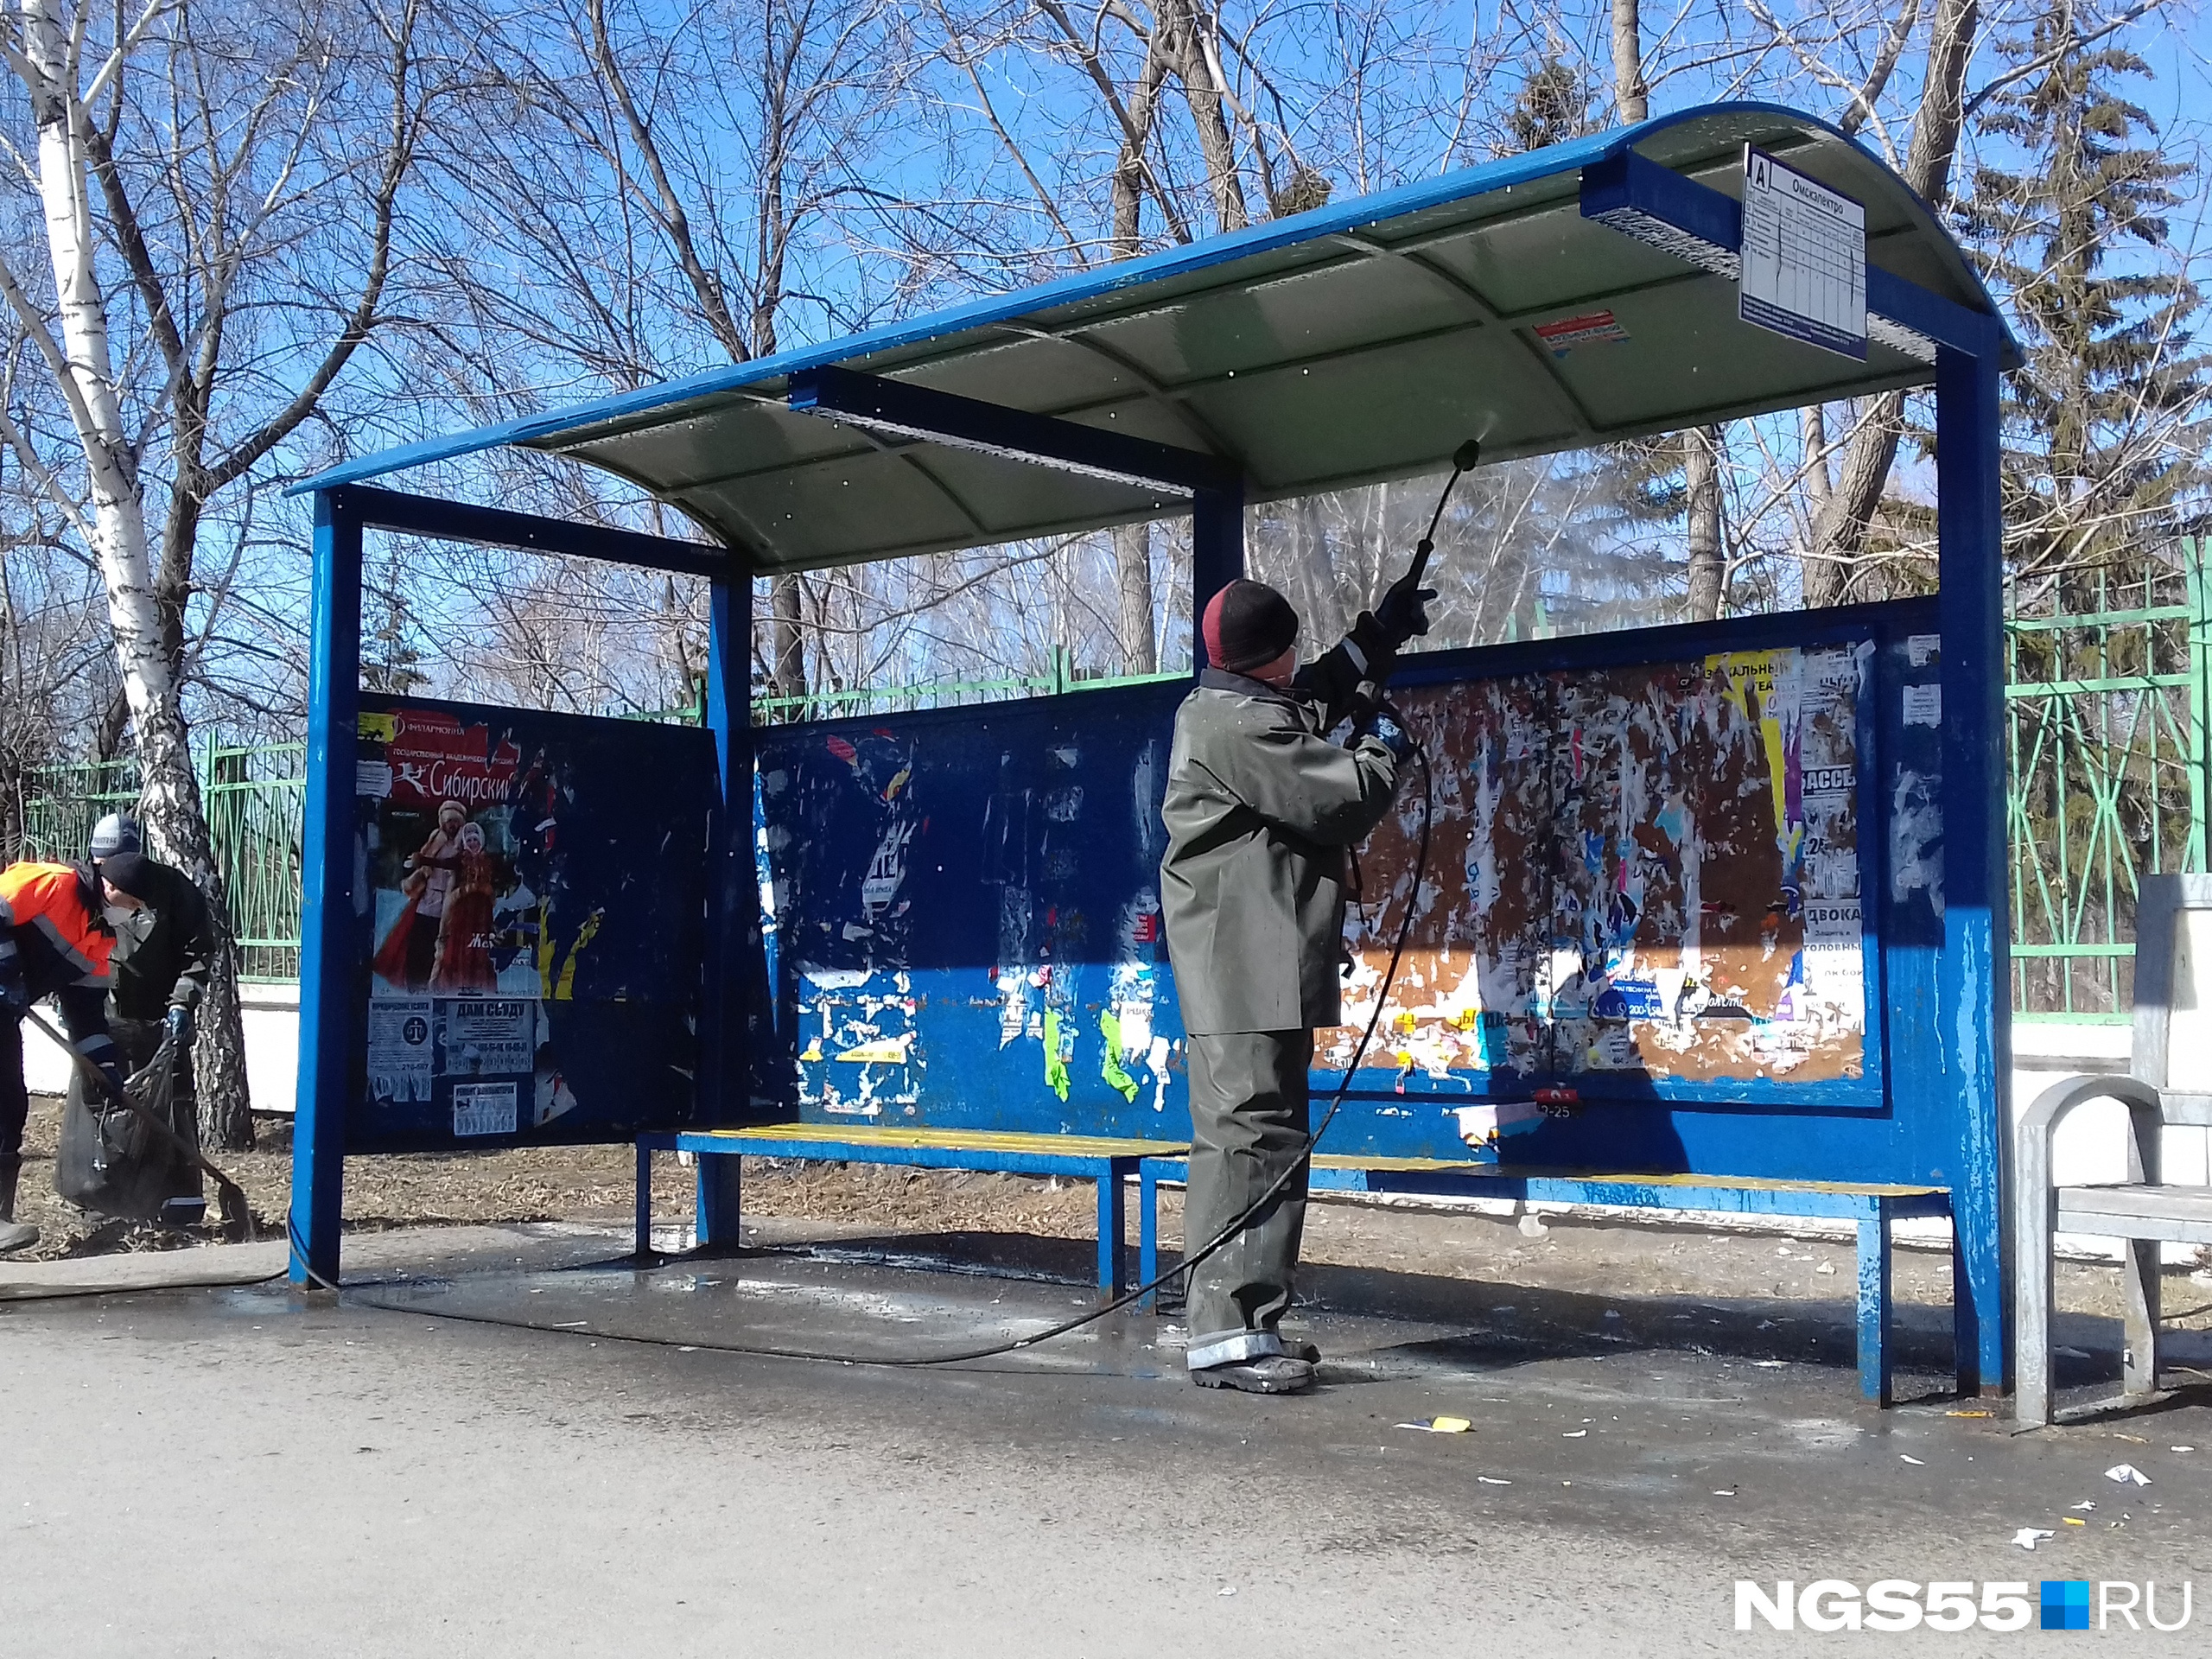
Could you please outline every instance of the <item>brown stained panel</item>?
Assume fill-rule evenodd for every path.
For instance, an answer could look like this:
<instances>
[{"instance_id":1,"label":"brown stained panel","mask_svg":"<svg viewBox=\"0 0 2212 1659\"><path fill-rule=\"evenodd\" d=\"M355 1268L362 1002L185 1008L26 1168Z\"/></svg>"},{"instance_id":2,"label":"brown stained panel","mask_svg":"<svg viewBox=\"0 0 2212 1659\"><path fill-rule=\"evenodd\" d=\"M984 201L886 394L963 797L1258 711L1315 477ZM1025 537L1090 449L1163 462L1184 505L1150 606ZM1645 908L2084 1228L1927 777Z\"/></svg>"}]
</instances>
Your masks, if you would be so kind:
<instances>
[{"instance_id":1,"label":"brown stained panel","mask_svg":"<svg viewBox=\"0 0 2212 1659\"><path fill-rule=\"evenodd\" d=\"M1814 1082L1863 1075L1865 1013L1860 968L1857 840L1857 701L1864 660L1852 647L1780 650L1408 690L1399 702L1433 757L1435 812L1432 851L1405 958L1365 1065L1399 1072L1507 1069L1533 1076ZM1416 769L1394 811L1358 853L1363 893L1346 929L1356 963L1345 1000L1346 1027L1321 1034L1320 1064L1348 1059L1408 904L1421 818Z\"/></svg>"}]
</instances>

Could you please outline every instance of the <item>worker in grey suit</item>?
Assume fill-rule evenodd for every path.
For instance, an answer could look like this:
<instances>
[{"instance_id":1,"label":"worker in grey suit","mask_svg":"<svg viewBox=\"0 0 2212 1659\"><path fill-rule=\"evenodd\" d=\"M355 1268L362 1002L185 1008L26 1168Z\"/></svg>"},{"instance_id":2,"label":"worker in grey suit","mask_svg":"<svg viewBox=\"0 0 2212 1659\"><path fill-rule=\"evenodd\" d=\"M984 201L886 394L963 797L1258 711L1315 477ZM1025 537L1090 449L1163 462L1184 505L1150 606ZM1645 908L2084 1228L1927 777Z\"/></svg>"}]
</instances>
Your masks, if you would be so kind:
<instances>
[{"instance_id":1,"label":"worker in grey suit","mask_svg":"<svg viewBox=\"0 0 2212 1659\"><path fill-rule=\"evenodd\" d=\"M1233 582L1207 604L1201 628L1209 665L1178 713L1162 814L1169 839L1160 873L1166 939L1187 1036L1192 1137L1184 1229L1186 1251L1195 1252L1258 1205L1233 1239L1193 1268L1187 1294L1188 1371L1198 1385L1279 1395L1310 1386L1318 1354L1287 1345L1277 1327L1290 1304L1305 1214L1309 1125L1308 1075L1315 1027L1338 1024L1347 854L1389 810L1409 743L1379 707L1380 690L1407 639L1427 631L1426 591L1409 573L1337 647L1302 670L1296 667L1297 616L1282 595L1258 582ZM1343 746L1326 735L1349 717L1357 727Z\"/></svg>"}]
</instances>

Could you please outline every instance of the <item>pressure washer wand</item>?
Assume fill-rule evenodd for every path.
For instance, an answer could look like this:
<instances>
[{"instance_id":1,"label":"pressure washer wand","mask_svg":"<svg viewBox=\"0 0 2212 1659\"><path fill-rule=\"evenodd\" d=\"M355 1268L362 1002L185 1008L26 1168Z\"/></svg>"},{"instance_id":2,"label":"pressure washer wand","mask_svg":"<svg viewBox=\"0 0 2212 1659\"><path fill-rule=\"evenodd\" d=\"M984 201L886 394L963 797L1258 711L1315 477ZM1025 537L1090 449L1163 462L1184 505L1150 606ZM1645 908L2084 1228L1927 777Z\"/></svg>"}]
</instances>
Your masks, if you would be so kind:
<instances>
[{"instance_id":1,"label":"pressure washer wand","mask_svg":"<svg viewBox=\"0 0 2212 1659\"><path fill-rule=\"evenodd\" d=\"M24 1009L22 1015L68 1054L88 1084L132 1113L181 1156L191 1160L216 1184L219 1212L226 1237L232 1242L251 1242L254 1236L251 1213L242 1188L175 1129L171 1124L124 1090L118 1090L105 1074L34 1009ZM173 1064L174 1046L166 1040L156 1054L156 1065Z\"/></svg>"},{"instance_id":2,"label":"pressure washer wand","mask_svg":"<svg viewBox=\"0 0 2212 1659\"><path fill-rule=\"evenodd\" d=\"M1427 531L1417 543L1414 560L1403 582L1411 586L1418 587L1434 548L1433 537L1460 477L1479 465L1480 441L1471 438L1461 444L1453 453L1453 469L1442 491Z\"/></svg>"}]
</instances>

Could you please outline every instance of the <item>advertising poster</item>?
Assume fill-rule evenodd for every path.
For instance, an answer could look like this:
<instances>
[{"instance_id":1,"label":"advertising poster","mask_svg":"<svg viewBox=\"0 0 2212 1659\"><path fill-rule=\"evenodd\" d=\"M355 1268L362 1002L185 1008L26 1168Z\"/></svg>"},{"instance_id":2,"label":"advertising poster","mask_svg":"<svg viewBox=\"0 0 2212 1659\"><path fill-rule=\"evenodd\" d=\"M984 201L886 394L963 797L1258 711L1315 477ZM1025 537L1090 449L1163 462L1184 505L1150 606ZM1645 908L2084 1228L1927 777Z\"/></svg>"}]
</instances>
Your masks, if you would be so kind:
<instances>
[{"instance_id":1,"label":"advertising poster","mask_svg":"<svg viewBox=\"0 0 2212 1659\"><path fill-rule=\"evenodd\" d=\"M703 953L707 842L718 791L711 736L695 728L385 698L364 699L355 779L365 1076L354 1145L425 1147L494 1137L580 1140L623 1137L633 1124L687 1122L693 1108L695 1030Z\"/></svg>"},{"instance_id":2,"label":"advertising poster","mask_svg":"<svg viewBox=\"0 0 2212 1659\"><path fill-rule=\"evenodd\" d=\"M1370 1048L1364 1066L1438 1081L1469 1071L1637 1084L1643 1081L1844 1083L1864 1077L1868 1022L1860 870L1860 740L1868 696L1871 645L1719 652L1699 659L1498 678L1407 690L1399 702L1437 755L1437 845L1465 851L1436 860L1431 878L1443 899L1421 915L1384 1017L1394 1040ZM1354 953L1342 1027L1320 1035L1318 1063L1349 1058L1372 1002L1409 895L1417 816L1404 804L1371 839L1365 857L1380 902L1353 912Z\"/></svg>"}]
</instances>

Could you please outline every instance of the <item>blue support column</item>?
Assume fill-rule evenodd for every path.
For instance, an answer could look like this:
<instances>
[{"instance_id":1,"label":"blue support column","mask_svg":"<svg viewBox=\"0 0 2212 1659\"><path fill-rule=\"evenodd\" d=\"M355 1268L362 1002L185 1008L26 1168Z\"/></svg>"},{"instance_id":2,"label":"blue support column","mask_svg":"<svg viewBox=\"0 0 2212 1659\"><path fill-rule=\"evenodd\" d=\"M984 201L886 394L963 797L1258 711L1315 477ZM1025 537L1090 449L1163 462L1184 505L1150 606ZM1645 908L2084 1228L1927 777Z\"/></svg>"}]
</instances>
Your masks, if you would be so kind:
<instances>
[{"instance_id":1,"label":"blue support column","mask_svg":"<svg viewBox=\"0 0 2212 1659\"><path fill-rule=\"evenodd\" d=\"M2010 1384L2010 1285L2002 1196L2010 1136L2010 985L2003 731L2002 528L1999 499L1999 337L1994 322L1986 322L1980 351L1940 347L1936 365L1938 515L1941 587L1944 938L1938 969L1939 1039L1955 1133L1942 1150L1964 1278L1955 1314L1961 1380L1986 1390Z\"/></svg>"},{"instance_id":2,"label":"blue support column","mask_svg":"<svg viewBox=\"0 0 2212 1659\"><path fill-rule=\"evenodd\" d=\"M292 1283L338 1282L346 1122L353 1060L353 1012L355 969L354 816L360 615L361 521L343 488L315 494L307 774L304 815L300 1039L294 1135L289 1274Z\"/></svg>"},{"instance_id":3,"label":"blue support column","mask_svg":"<svg viewBox=\"0 0 2212 1659\"><path fill-rule=\"evenodd\" d=\"M1208 488L1196 491L1193 499L1193 673L1207 665L1199 621L1210 600L1223 588L1244 575L1244 501L1242 488Z\"/></svg>"},{"instance_id":4,"label":"blue support column","mask_svg":"<svg viewBox=\"0 0 2212 1659\"><path fill-rule=\"evenodd\" d=\"M1857 1356L1862 1395L1878 1407L1887 1408L1891 1402L1892 1298L1889 1199L1876 1197L1857 1223Z\"/></svg>"},{"instance_id":5,"label":"blue support column","mask_svg":"<svg viewBox=\"0 0 2212 1659\"><path fill-rule=\"evenodd\" d=\"M1158 1274L1157 1192L1158 1179L1153 1160L1148 1159L1139 1160L1140 1192L1138 1283L1149 1285ZM1156 1303L1156 1293L1148 1293L1136 1303L1140 1308L1149 1312Z\"/></svg>"},{"instance_id":6,"label":"blue support column","mask_svg":"<svg viewBox=\"0 0 2212 1659\"><path fill-rule=\"evenodd\" d=\"M702 993L698 1091L690 1121L700 1127L723 1126L744 1122L751 1104L747 1031L751 963L759 935L758 888L753 855L753 754L749 707L751 590L749 575L711 583L707 718L715 738L721 798L709 850L711 880ZM697 1245L737 1244L741 1159L702 1156L698 1163Z\"/></svg>"}]
</instances>

